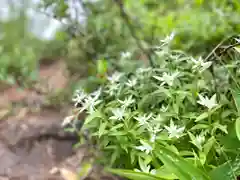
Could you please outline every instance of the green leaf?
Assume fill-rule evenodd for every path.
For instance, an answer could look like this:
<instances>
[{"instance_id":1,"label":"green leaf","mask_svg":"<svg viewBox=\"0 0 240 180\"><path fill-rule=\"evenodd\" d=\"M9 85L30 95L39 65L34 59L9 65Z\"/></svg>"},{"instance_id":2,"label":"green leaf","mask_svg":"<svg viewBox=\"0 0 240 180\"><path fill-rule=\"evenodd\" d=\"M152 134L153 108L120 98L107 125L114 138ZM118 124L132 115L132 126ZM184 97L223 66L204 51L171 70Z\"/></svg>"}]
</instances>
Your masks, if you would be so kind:
<instances>
[{"instance_id":1,"label":"green leaf","mask_svg":"<svg viewBox=\"0 0 240 180\"><path fill-rule=\"evenodd\" d=\"M228 149L233 150L238 152L238 150L240 147L240 143L238 138L236 134L235 123L231 124L229 124L228 130L228 134L219 138L221 144L223 144L225 149Z\"/></svg>"},{"instance_id":2,"label":"green leaf","mask_svg":"<svg viewBox=\"0 0 240 180\"><path fill-rule=\"evenodd\" d=\"M56 16L61 18L66 16L66 13L68 9L68 6L64 0L60 0L62 1L59 1L58 6L56 6L55 12Z\"/></svg>"},{"instance_id":3,"label":"green leaf","mask_svg":"<svg viewBox=\"0 0 240 180\"><path fill-rule=\"evenodd\" d=\"M158 154L160 155L157 155L168 169L172 172L180 179L182 179L191 180L191 176L184 170L183 170L177 165L172 161L171 157L167 157L169 156L162 154Z\"/></svg>"},{"instance_id":4,"label":"green leaf","mask_svg":"<svg viewBox=\"0 0 240 180\"><path fill-rule=\"evenodd\" d=\"M235 124L235 126L236 134L240 142L240 118L237 118Z\"/></svg>"},{"instance_id":5,"label":"green leaf","mask_svg":"<svg viewBox=\"0 0 240 180\"><path fill-rule=\"evenodd\" d=\"M235 46L234 48L239 54L240 52L240 46Z\"/></svg>"},{"instance_id":6,"label":"green leaf","mask_svg":"<svg viewBox=\"0 0 240 180\"><path fill-rule=\"evenodd\" d=\"M93 165L91 162L85 162L87 163L83 163L81 166L81 168L79 172L78 173L78 177L79 177L83 178L88 176L91 171L92 171Z\"/></svg>"},{"instance_id":7,"label":"green leaf","mask_svg":"<svg viewBox=\"0 0 240 180\"><path fill-rule=\"evenodd\" d=\"M214 136L213 136L209 139L208 140L204 145L203 148L203 152L205 153L206 157L210 151L211 150L213 146L216 141Z\"/></svg>"},{"instance_id":8,"label":"green leaf","mask_svg":"<svg viewBox=\"0 0 240 180\"><path fill-rule=\"evenodd\" d=\"M101 122L98 133L99 138L105 133L105 129L107 125L107 122L103 122L102 124Z\"/></svg>"},{"instance_id":9,"label":"green leaf","mask_svg":"<svg viewBox=\"0 0 240 180\"><path fill-rule=\"evenodd\" d=\"M144 111L148 111L151 106L158 104L170 96L168 91L166 89L162 88L152 93L146 94L140 101L138 105L139 109L143 110Z\"/></svg>"},{"instance_id":10,"label":"green leaf","mask_svg":"<svg viewBox=\"0 0 240 180\"><path fill-rule=\"evenodd\" d=\"M97 70L98 74L104 75L103 74L107 73L108 65L107 61L103 59L104 60L98 60L97 63Z\"/></svg>"},{"instance_id":11,"label":"green leaf","mask_svg":"<svg viewBox=\"0 0 240 180\"><path fill-rule=\"evenodd\" d=\"M217 122L213 124L212 134L214 134L216 131L218 129L225 133L226 134L228 134L227 127L227 125L222 125Z\"/></svg>"},{"instance_id":12,"label":"green leaf","mask_svg":"<svg viewBox=\"0 0 240 180\"><path fill-rule=\"evenodd\" d=\"M227 162L219 166L211 171L210 172L209 174L212 180L235 180L237 179L236 176L240 175L239 170L240 168L239 163L240 165L240 161L239 159L235 159L237 160Z\"/></svg>"},{"instance_id":13,"label":"green leaf","mask_svg":"<svg viewBox=\"0 0 240 180\"><path fill-rule=\"evenodd\" d=\"M173 179L177 179L178 177L177 176L172 173L174 172L171 172L169 168L167 168L164 164L163 166L156 170L156 175L161 178L166 179L172 180Z\"/></svg>"},{"instance_id":14,"label":"green leaf","mask_svg":"<svg viewBox=\"0 0 240 180\"><path fill-rule=\"evenodd\" d=\"M197 168L180 156L176 154L164 147L159 145L159 148L160 152L156 153L157 157L158 157L163 161L164 165L176 175L179 179L190 180L194 179L203 180L209 180L209 178L207 174L203 171Z\"/></svg>"},{"instance_id":15,"label":"green leaf","mask_svg":"<svg viewBox=\"0 0 240 180\"><path fill-rule=\"evenodd\" d=\"M205 112L203 113L196 118L195 122L198 122L205 119L209 116L209 113L207 112Z\"/></svg>"},{"instance_id":16,"label":"green leaf","mask_svg":"<svg viewBox=\"0 0 240 180\"><path fill-rule=\"evenodd\" d=\"M190 129L193 130L206 129L210 128L209 127L209 125L205 124L198 124L194 126Z\"/></svg>"},{"instance_id":17,"label":"green leaf","mask_svg":"<svg viewBox=\"0 0 240 180\"><path fill-rule=\"evenodd\" d=\"M112 166L115 162L119 156L120 152L120 150L116 147L115 146L115 151L112 153L110 162L110 166Z\"/></svg>"},{"instance_id":18,"label":"green leaf","mask_svg":"<svg viewBox=\"0 0 240 180\"><path fill-rule=\"evenodd\" d=\"M108 172L119 175L120 176L133 180L163 180L163 179L157 176L150 174L142 172L136 172L132 170L116 169L104 169Z\"/></svg>"},{"instance_id":19,"label":"green leaf","mask_svg":"<svg viewBox=\"0 0 240 180\"><path fill-rule=\"evenodd\" d=\"M128 132L125 132L118 131L114 132L111 132L107 135L112 136L123 136L128 134Z\"/></svg>"},{"instance_id":20,"label":"green leaf","mask_svg":"<svg viewBox=\"0 0 240 180\"><path fill-rule=\"evenodd\" d=\"M240 114L240 92L237 90L231 89L232 94L235 104L236 107L238 111L239 116Z\"/></svg>"},{"instance_id":21,"label":"green leaf","mask_svg":"<svg viewBox=\"0 0 240 180\"><path fill-rule=\"evenodd\" d=\"M141 171L148 173L148 166L147 168L148 163L147 165L146 163L139 155L138 161Z\"/></svg>"},{"instance_id":22,"label":"green leaf","mask_svg":"<svg viewBox=\"0 0 240 180\"><path fill-rule=\"evenodd\" d=\"M199 154L199 160L203 166L206 162L207 156L207 154L205 154L205 153L200 151Z\"/></svg>"},{"instance_id":23,"label":"green leaf","mask_svg":"<svg viewBox=\"0 0 240 180\"><path fill-rule=\"evenodd\" d=\"M115 129L116 130L124 126L125 125L121 123L119 124L118 124L111 128L110 131L114 131L115 133Z\"/></svg>"},{"instance_id":24,"label":"green leaf","mask_svg":"<svg viewBox=\"0 0 240 180\"><path fill-rule=\"evenodd\" d=\"M86 117L84 124L88 124L94 120L94 119L99 118L103 119L103 115L102 114L100 111L96 111Z\"/></svg>"}]
</instances>

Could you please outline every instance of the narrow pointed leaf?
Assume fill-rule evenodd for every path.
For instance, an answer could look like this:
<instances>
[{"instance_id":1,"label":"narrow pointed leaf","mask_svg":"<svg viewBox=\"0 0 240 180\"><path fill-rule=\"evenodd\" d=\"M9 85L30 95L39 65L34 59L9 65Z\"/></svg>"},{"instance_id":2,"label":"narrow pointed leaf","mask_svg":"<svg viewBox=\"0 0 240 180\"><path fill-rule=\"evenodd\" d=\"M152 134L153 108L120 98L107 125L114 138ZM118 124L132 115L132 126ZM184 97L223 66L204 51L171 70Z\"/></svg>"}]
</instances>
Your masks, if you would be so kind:
<instances>
[{"instance_id":1,"label":"narrow pointed leaf","mask_svg":"<svg viewBox=\"0 0 240 180\"><path fill-rule=\"evenodd\" d=\"M238 118L237 120L236 118L235 126L236 134L240 142L240 118Z\"/></svg>"},{"instance_id":2,"label":"narrow pointed leaf","mask_svg":"<svg viewBox=\"0 0 240 180\"><path fill-rule=\"evenodd\" d=\"M193 179L193 178L201 180L210 180L210 179L207 174L203 171L197 168L183 158L176 154L166 148L162 146L159 146L160 152L156 154L163 162L168 168L174 170L174 174L178 176L178 178L183 179Z\"/></svg>"},{"instance_id":3,"label":"narrow pointed leaf","mask_svg":"<svg viewBox=\"0 0 240 180\"><path fill-rule=\"evenodd\" d=\"M163 179L157 176L151 174L140 172L136 172L132 170L116 169L106 169L106 171L111 173L116 174L123 177L127 178L131 180L163 180Z\"/></svg>"}]
</instances>

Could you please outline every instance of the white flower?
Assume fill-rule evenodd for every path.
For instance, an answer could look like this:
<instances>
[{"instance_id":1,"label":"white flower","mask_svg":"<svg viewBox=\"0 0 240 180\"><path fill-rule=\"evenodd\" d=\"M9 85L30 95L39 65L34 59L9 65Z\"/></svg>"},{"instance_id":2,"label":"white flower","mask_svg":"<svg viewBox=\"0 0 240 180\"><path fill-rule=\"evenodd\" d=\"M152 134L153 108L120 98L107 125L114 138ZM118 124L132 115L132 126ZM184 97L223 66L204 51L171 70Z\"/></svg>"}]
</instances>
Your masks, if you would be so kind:
<instances>
[{"instance_id":1,"label":"white flower","mask_svg":"<svg viewBox=\"0 0 240 180\"><path fill-rule=\"evenodd\" d=\"M74 116L72 115L73 116L69 116L65 117L61 125L63 127L64 127L69 124L74 120Z\"/></svg>"},{"instance_id":2,"label":"white flower","mask_svg":"<svg viewBox=\"0 0 240 180\"><path fill-rule=\"evenodd\" d=\"M168 105L167 107L163 105L162 105L160 110L163 112L166 112L168 109Z\"/></svg>"},{"instance_id":3,"label":"white flower","mask_svg":"<svg viewBox=\"0 0 240 180\"><path fill-rule=\"evenodd\" d=\"M127 96L129 97L124 100L125 101L118 100L122 105L123 108L125 108L129 106L135 102L135 99L132 98L132 94L131 96Z\"/></svg>"},{"instance_id":4,"label":"white flower","mask_svg":"<svg viewBox=\"0 0 240 180\"><path fill-rule=\"evenodd\" d=\"M111 96L112 96L117 93L117 92L120 88L120 84L111 84L108 86L108 90L104 91L107 93Z\"/></svg>"},{"instance_id":5,"label":"white flower","mask_svg":"<svg viewBox=\"0 0 240 180\"><path fill-rule=\"evenodd\" d=\"M151 68L139 68L135 71L139 74L140 74L151 71Z\"/></svg>"},{"instance_id":6,"label":"white flower","mask_svg":"<svg viewBox=\"0 0 240 180\"><path fill-rule=\"evenodd\" d=\"M159 56L157 57L161 57L166 54L165 53L164 51L163 51L156 51L155 54ZM155 47L156 50L158 47Z\"/></svg>"},{"instance_id":7,"label":"white flower","mask_svg":"<svg viewBox=\"0 0 240 180\"><path fill-rule=\"evenodd\" d=\"M200 149L202 149L202 145L205 141L205 137L201 135L197 135L196 138L195 137L192 141L192 143L198 147Z\"/></svg>"},{"instance_id":8,"label":"white flower","mask_svg":"<svg viewBox=\"0 0 240 180\"><path fill-rule=\"evenodd\" d=\"M119 81L123 75L123 73L116 72L112 74L113 75L106 78L113 84L114 83L120 82Z\"/></svg>"},{"instance_id":9,"label":"white flower","mask_svg":"<svg viewBox=\"0 0 240 180\"><path fill-rule=\"evenodd\" d=\"M93 96L94 99L98 99L101 94L102 90L101 86L99 89L91 93L90 95Z\"/></svg>"},{"instance_id":10,"label":"white flower","mask_svg":"<svg viewBox=\"0 0 240 180\"><path fill-rule=\"evenodd\" d=\"M87 96L87 94L82 90L76 90L76 91L73 98L72 99L73 102L75 102L75 106L76 106L80 103L82 103L82 102Z\"/></svg>"},{"instance_id":11,"label":"white flower","mask_svg":"<svg viewBox=\"0 0 240 180\"><path fill-rule=\"evenodd\" d=\"M170 43L173 39L175 35L175 34L173 31L171 34L167 36L164 40L162 40L160 41L166 44Z\"/></svg>"},{"instance_id":12,"label":"white flower","mask_svg":"<svg viewBox=\"0 0 240 180\"><path fill-rule=\"evenodd\" d=\"M154 169L150 170L151 166L150 168L150 165L145 166L147 167L143 167L146 168L142 170L136 169L133 170L136 172L140 172L149 173L155 175L156 174L156 170Z\"/></svg>"},{"instance_id":13,"label":"white flower","mask_svg":"<svg viewBox=\"0 0 240 180\"><path fill-rule=\"evenodd\" d=\"M131 53L129 52L122 52L121 55L122 58L127 58L131 57Z\"/></svg>"},{"instance_id":14,"label":"white flower","mask_svg":"<svg viewBox=\"0 0 240 180\"><path fill-rule=\"evenodd\" d=\"M156 175L157 172L156 169L152 169L150 172L150 174Z\"/></svg>"},{"instance_id":15,"label":"white flower","mask_svg":"<svg viewBox=\"0 0 240 180\"><path fill-rule=\"evenodd\" d=\"M110 117L110 119L117 120L123 120L125 113L125 109L121 108L117 108L112 110L113 116Z\"/></svg>"},{"instance_id":16,"label":"white flower","mask_svg":"<svg viewBox=\"0 0 240 180\"><path fill-rule=\"evenodd\" d=\"M84 110L88 110L90 114L94 112L95 108L95 106L99 104L99 103L103 101L101 100L99 100L90 96L88 96L84 101L82 104L82 106L80 110L80 113L84 111Z\"/></svg>"},{"instance_id":17,"label":"white flower","mask_svg":"<svg viewBox=\"0 0 240 180\"><path fill-rule=\"evenodd\" d=\"M155 142L157 134L163 130L161 127L163 120L163 119L160 114L158 115L151 120L151 123L148 123L148 127L147 128L150 134L150 142Z\"/></svg>"},{"instance_id":18,"label":"white flower","mask_svg":"<svg viewBox=\"0 0 240 180\"><path fill-rule=\"evenodd\" d=\"M134 87L137 83L137 79L135 78L130 79L132 80L127 80L129 81L125 83L126 85L130 87Z\"/></svg>"},{"instance_id":19,"label":"white flower","mask_svg":"<svg viewBox=\"0 0 240 180\"><path fill-rule=\"evenodd\" d=\"M162 127L161 129L160 127L156 125L156 126L149 128L151 139L150 137L150 142L155 142L157 134L162 131Z\"/></svg>"},{"instance_id":20,"label":"white flower","mask_svg":"<svg viewBox=\"0 0 240 180\"><path fill-rule=\"evenodd\" d=\"M142 145L140 146L138 146L135 148L141 151L147 153L145 154L149 154L153 149L149 144L141 140L140 141Z\"/></svg>"},{"instance_id":21,"label":"white flower","mask_svg":"<svg viewBox=\"0 0 240 180\"><path fill-rule=\"evenodd\" d=\"M216 101L216 94L213 95L210 99L206 96L207 97L204 97L200 94L199 93L199 98L200 100L196 102L208 108L209 109L211 109L217 106L218 105Z\"/></svg>"},{"instance_id":22,"label":"white flower","mask_svg":"<svg viewBox=\"0 0 240 180\"><path fill-rule=\"evenodd\" d=\"M172 120L170 122L170 126L168 127L169 126L164 126L166 130L167 130L169 134L169 138L174 138L174 137L178 138L182 135L185 128L183 127L179 128L175 125L174 124Z\"/></svg>"},{"instance_id":23,"label":"white flower","mask_svg":"<svg viewBox=\"0 0 240 180\"><path fill-rule=\"evenodd\" d=\"M169 74L165 72L164 72L162 77L157 76L153 76L154 78L158 80L164 82L160 85L164 85L166 83L170 86L172 86L174 81L179 75L180 73L179 72L175 72L171 74Z\"/></svg>"},{"instance_id":24,"label":"white flower","mask_svg":"<svg viewBox=\"0 0 240 180\"><path fill-rule=\"evenodd\" d=\"M202 72L209 68L212 64L212 62L211 61L207 62L204 62L202 58L201 56L198 60L196 60L193 58L190 59L193 61L194 65L192 68L192 69L197 70L201 73Z\"/></svg>"},{"instance_id":25,"label":"white flower","mask_svg":"<svg viewBox=\"0 0 240 180\"><path fill-rule=\"evenodd\" d=\"M146 124L149 122L147 122L152 116L151 112L149 115L144 114L143 116L134 117L134 119L136 119L139 123L141 126Z\"/></svg>"}]
</instances>

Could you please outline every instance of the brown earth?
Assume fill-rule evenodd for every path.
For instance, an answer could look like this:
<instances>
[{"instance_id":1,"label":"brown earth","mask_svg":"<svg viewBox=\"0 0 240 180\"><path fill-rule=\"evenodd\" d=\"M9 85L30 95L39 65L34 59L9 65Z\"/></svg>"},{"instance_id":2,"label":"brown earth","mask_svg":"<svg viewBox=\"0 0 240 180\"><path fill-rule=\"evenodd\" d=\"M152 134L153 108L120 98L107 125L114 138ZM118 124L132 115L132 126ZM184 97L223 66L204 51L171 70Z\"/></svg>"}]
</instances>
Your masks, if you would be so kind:
<instances>
[{"instance_id":1,"label":"brown earth","mask_svg":"<svg viewBox=\"0 0 240 180\"><path fill-rule=\"evenodd\" d=\"M69 82L69 79L64 62L60 60L53 63L40 66L40 77L44 83L44 84L39 83L36 89L41 89L41 91L26 89L19 91L17 86L6 86L0 89L0 175L0 180L74 180L79 179L76 174L79 167L81 168L83 162L90 162L89 154L86 153L90 151L87 146L82 146L76 149L71 146L77 142L77 138L72 134L66 133L60 125L69 110L68 105L58 109L44 108L44 103L49 92L56 92L67 87ZM93 166L80 179L100 179L104 180L116 179L109 175L104 175L104 173ZM45 89L45 94L40 92L44 92Z\"/></svg>"}]
</instances>

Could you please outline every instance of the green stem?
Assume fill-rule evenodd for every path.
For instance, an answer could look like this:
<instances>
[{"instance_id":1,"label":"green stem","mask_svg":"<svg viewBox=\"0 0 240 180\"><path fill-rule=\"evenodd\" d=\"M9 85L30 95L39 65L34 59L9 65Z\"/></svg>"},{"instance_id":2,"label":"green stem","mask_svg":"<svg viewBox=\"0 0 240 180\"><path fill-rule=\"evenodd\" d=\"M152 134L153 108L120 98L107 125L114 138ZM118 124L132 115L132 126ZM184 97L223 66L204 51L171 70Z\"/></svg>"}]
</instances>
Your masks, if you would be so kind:
<instances>
[{"instance_id":1,"label":"green stem","mask_svg":"<svg viewBox=\"0 0 240 180\"><path fill-rule=\"evenodd\" d=\"M210 111L208 111L208 122L210 126L212 122L211 115Z\"/></svg>"}]
</instances>

